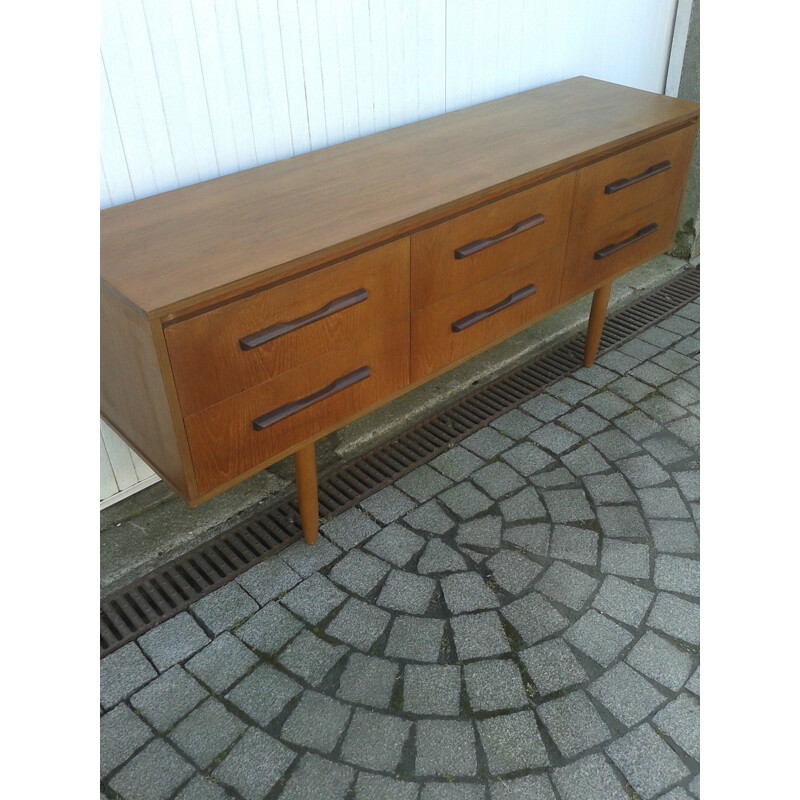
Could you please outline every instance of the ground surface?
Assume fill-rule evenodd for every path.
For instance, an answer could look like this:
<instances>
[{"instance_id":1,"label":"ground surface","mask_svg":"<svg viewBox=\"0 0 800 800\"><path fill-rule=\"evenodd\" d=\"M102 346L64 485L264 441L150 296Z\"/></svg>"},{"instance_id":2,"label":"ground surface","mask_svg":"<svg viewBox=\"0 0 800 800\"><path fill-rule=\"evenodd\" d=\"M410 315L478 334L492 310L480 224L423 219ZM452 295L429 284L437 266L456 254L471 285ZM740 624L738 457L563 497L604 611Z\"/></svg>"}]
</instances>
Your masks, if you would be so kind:
<instances>
[{"instance_id":1,"label":"ground surface","mask_svg":"<svg viewBox=\"0 0 800 800\"><path fill-rule=\"evenodd\" d=\"M226 797L268 800L598 800L699 798L699 303L694 302L536 397L323 526L317 546L293 545L101 661L101 796L131 800L209 800Z\"/></svg>"}]
</instances>

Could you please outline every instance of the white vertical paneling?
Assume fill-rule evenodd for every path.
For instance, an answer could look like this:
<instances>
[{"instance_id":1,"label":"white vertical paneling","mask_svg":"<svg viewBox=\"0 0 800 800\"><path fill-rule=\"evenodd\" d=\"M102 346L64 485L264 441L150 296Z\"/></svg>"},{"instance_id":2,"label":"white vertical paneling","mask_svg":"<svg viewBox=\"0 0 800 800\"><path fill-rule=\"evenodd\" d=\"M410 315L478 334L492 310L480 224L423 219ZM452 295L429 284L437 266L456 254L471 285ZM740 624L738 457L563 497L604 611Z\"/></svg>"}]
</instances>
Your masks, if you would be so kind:
<instances>
[{"instance_id":1,"label":"white vertical paneling","mask_svg":"<svg viewBox=\"0 0 800 800\"><path fill-rule=\"evenodd\" d=\"M100 180L101 207L110 206L346 140L580 74L659 92L664 89L678 5L690 7L690 0L569 0L227 0L102 0L100 92L101 153ZM102 491L107 503L155 480L152 471L105 426L101 428Z\"/></svg>"}]
</instances>

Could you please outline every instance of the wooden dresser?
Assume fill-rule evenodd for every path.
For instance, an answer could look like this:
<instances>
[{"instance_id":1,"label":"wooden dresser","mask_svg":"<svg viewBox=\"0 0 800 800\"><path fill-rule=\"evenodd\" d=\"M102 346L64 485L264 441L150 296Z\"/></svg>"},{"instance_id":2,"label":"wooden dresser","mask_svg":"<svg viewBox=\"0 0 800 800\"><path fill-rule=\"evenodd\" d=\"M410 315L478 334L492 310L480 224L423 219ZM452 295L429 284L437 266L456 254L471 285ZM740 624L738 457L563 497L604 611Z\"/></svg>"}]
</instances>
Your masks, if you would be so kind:
<instances>
[{"instance_id":1,"label":"wooden dresser","mask_svg":"<svg viewBox=\"0 0 800 800\"><path fill-rule=\"evenodd\" d=\"M591 364L599 341L612 279L671 247L697 129L699 107L693 103L580 77L101 211L101 414L186 502L193 506L294 452L304 534L313 544L317 529L315 440L593 290L585 358Z\"/></svg>"}]
</instances>

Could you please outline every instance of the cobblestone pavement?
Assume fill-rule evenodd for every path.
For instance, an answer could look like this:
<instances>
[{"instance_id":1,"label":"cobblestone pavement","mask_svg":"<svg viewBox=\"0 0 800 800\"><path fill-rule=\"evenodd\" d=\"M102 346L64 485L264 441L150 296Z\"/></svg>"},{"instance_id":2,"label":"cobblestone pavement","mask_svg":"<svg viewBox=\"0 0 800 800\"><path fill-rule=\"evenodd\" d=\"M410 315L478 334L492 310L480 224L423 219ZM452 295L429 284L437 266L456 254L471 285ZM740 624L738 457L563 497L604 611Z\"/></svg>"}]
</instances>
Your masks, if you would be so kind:
<instances>
[{"instance_id":1,"label":"cobblestone pavement","mask_svg":"<svg viewBox=\"0 0 800 800\"><path fill-rule=\"evenodd\" d=\"M694 302L536 397L326 524L315 548L298 542L101 661L101 797L129 800L215 800L228 797L252 800L613 800L627 798L682 800L699 797L699 302Z\"/></svg>"}]
</instances>

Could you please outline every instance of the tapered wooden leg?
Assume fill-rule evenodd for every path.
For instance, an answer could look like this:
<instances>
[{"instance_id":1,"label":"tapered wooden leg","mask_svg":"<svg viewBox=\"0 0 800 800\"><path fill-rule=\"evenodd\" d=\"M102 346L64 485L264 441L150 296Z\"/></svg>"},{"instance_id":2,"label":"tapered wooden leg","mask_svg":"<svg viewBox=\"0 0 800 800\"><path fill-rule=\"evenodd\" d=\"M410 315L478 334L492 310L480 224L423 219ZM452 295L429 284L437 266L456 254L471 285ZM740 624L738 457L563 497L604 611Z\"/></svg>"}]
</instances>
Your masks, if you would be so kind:
<instances>
[{"instance_id":1,"label":"tapered wooden leg","mask_svg":"<svg viewBox=\"0 0 800 800\"><path fill-rule=\"evenodd\" d=\"M604 323L612 282L610 281L597 288L594 292L587 330L584 352L584 366L588 367L592 366L600 340Z\"/></svg>"},{"instance_id":2,"label":"tapered wooden leg","mask_svg":"<svg viewBox=\"0 0 800 800\"><path fill-rule=\"evenodd\" d=\"M315 446L313 441L294 453L294 458L299 506L302 527L305 540L308 545L314 545L317 539L318 527L318 493L317 474L315 454Z\"/></svg>"}]
</instances>

